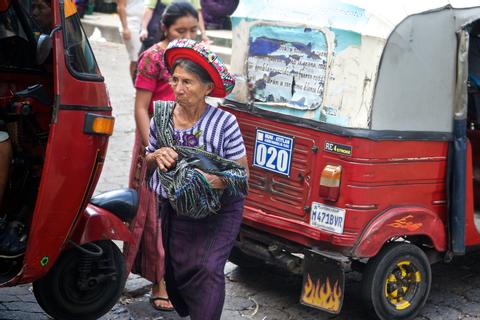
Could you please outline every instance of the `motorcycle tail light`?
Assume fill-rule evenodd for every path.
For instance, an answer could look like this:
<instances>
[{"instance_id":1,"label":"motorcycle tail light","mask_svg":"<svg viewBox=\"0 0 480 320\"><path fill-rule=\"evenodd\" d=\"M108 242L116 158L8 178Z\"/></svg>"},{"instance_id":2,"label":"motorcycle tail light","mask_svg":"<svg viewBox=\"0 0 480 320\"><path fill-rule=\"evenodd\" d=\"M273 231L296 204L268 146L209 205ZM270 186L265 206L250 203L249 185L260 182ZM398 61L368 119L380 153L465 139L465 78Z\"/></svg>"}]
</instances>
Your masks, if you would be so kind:
<instances>
[{"instance_id":1,"label":"motorcycle tail light","mask_svg":"<svg viewBox=\"0 0 480 320\"><path fill-rule=\"evenodd\" d=\"M101 115L90 113L85 114L84 132L88 134L99 135L112 135L113 131L115 118L110 116Z\"/></svg>"},{"instance_id":2,"label":"motorcycle tail light","mask_svg":"<svg viewBox=\"0 0 480 320\"><path fill-rule=\"evenodd\" d=\"M339 196L340 191L340 187L342 168L340 165L326 165L321 174L319 192L319 196L327 200L332 201L337 201Z\"/></svg>"}]
</instances>

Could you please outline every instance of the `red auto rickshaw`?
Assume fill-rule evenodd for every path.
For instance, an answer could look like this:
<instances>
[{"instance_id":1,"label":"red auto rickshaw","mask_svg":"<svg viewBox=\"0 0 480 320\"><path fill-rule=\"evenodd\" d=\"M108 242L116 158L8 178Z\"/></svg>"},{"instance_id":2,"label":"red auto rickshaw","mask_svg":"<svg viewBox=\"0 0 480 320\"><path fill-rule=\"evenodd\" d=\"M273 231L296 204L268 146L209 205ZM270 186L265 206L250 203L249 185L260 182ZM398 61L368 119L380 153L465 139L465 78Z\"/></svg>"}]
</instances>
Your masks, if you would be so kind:
<instances>
[{"instance_id":1,"label":"red auto rickshaw","mask_svg":"<svg viewBox=\"0 0 480 320\"><path fill-rule=\"evenodd\" d=\"M431 264L452 259L480 247L480 8L477 1L361 1L357 0L307 1L300 3L290 1L242 0L233 16L233 41L231 70L238 74L236 87L225 103L225 107L236 115L243 133L250 164L250 191L246 201L242 227L230 260L240 266L251 267L264 262L283 266L294 273L303 274L302 304L337 314L341 311L345 289L345 272L352 270L363 273L361 298L379 319L410 319L416 316L427 300L431 286Z\"/></svg>"},{"instance_id":2,"label":"red auto rickshaw","mask_svg":"<svg viewBox=\"0 0 480 320\"><path fill-rule=\"evenodd\" d=\"M1 209L0 242L3 246L6 232L18 243L26 240L22 251L0 253L0 287L33 282L33 291L41 307L51 316L58 319L95 319L106 313L117 301L123 289L127 274L122 254L112 240L129 241L132 237L127 224L135 215L137 203L136 192L128 189L116 191L91 198L103 166L109 137L112 133L114 120L104 81L82 27L73 0L34 0L30 1L12 0L0 0L0 131L8 133L13 152L8 183ZM3 219L15 222L14 226L22 225L24 230L12 229L12 222L5 226Z\"/></svg>"}]
</instances>

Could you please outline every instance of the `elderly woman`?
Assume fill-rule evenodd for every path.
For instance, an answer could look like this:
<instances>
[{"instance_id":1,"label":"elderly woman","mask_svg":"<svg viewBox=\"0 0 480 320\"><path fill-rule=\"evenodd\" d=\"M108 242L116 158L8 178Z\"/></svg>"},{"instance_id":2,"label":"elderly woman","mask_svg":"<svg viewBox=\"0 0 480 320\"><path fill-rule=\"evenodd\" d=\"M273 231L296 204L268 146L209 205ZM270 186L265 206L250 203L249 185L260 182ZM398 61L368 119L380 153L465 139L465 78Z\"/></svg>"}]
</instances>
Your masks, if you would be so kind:
<instances>
[{"instance_id":1,"label":"elderly woman","mask_svg":"<svg viewBox=\"0 0 480 320\"><path fill-rule=\"evenodd\" d=\"M135 82L136 93L135 100L135 117L136 125L135 140L130 171L129 186L137 190L139 197L139 208L136 216L130 225L136 240L128 243L124 247L127 264L127 268L132 267L132 271L153 282L150 302L153 308L164 311L173 310L162 278L164 271L163 260L164 250L162 245L161 228L156 209L156 195L148 188L148 182L145 178L146 172L144 157L145 148L148 143L149 124L153 113L153 101L160 100L174 100L174 94L169 84L169 73L163 62L163 54L168 45L172 40L180 38L189 38L194 39L197 33L198 25L198 13L191 4L184 2L175 2L166 8L161 20L162 40L143 52L139 59L138 72Z\"/></svg>"},{"instance_id":2,"label":"elderly woman","mask_svg":"<svg viewBox=\"0 0 480 320\"><path fill-rule=\"evenodd\" d=\"M170 298L177 312L182 316L190 315L192 320L211 320L220 319L225 296L225 284L223 270L239 230L242 217L244 196L246 192L247 162L244 142L236 119L232 114L209 105L204 101L207 96L224 97L233 89L234 81L219 58L200 44L190 40L182 39L171 42L164 55L165 64L171 73L171 84L176 98L176 102L156 102L155 107L155 115L151 122L147 158L148 166L156 169L151 181L151 186L159 195L160 199L172 199L186 189L194 190L198 185L198 192L193 192L194 204L199 205L189 213L183 212L192 206L163 200L162 212L164 224L164 243L166 254L166 282ZM201 176L201 179L172 183L177 188L171 188L168 182L174 181L175 177L168 178L168 173L174 171L179 174L188 169L188 161L183 160L197 153L211 159L216 157L217 163L212 166L219 171L217 175L214 168L204 168L190 169L190 176ZM211 202L202 198L202 180L208 186L207 191L215 190L220 196L220 204L216 212L201 218L193 217L195 210L203 211ZM227 173L220 173L218 167L233 168ZM237 179L232 177L243 170L244 175L239 174ZM186 196L186 202L193 197Z\"/></svg>"}]
</instances>

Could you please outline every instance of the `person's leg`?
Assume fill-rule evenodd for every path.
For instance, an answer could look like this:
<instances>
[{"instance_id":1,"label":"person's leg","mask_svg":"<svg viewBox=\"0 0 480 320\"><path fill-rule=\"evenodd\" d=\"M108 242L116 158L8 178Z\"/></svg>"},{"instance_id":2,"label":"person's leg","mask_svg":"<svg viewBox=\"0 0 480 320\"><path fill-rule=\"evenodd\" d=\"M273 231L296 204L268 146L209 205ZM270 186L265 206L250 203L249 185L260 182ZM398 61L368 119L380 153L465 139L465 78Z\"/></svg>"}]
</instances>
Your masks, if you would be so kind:
<instances>
[{"instance_id":1,"label":"person's leg","mask_svg":"<svg viewBox=\"0 0 480 320\"><path fill-rule=\"evenodd\" d=\"M130 62L129 67L130 75L133 82L135 78L137 65L138 55L138 53L141 47L141 44L139 40L137 35L132 31L132 35L130 39L128 40L124 40L124 42L129 58Z\"/></svg>"},{"instance_id":2,"label":"person's leg","mask_svg":"<svg viewBox=\"0 0 480 320\"><path fill-rule=\"evenodd\" d=\"M182 316L190 315L191 320L220 320L225 297L225 289L224 268L228 257L240 228L243 208L243 199L226 198L219 214L202 219L195 220L177 216L172 216L168 239L168 255L167 262L171 263L167 267L167 286L172 301L178 313ZM179 292L180 302L174 292Z\"/></svg>"},{"instance_id":3,"label":"person's leg","mask_svg":"<svg viewBox=\"0 0 480 320\"><path fill-rule=\"evenodd\" d=\"M25 230L25 224L17 220L20 217L16 216L16 220L10 221L6 227L2 229L0 236L0 257L10 257L10 258L22 255L25 250L27 234ZM9 177L9 171L12 155L12 149L11 142L6 132L0 130L0 207L4 196ZM5 219L6 215L2 214L2 219Z\"/></svg>"},{"instance_id":4,"label":"person's leg","mask_svg":"<svg viewBox=\"0 0 480 320\"><path fill-rule=\"evenodd\" d=\"M11 144L7 133L0 130L0 208L1 206L6 186L8 181L9 171L12 153Z\"/></svg>"},{"instance_id":5,"label":"person's leg","mask_svg":"<svg viewBox=\"0 0 480 320\"><path fill-rule=\"evenodd\" d=\"M152 302L153 303L155 308L167 310L173 310L173 306L171 302L169 300L164 280L163 279L159 282L161 283L156 283L152 285L152 295L151 293Z\"/></svg>"},{"instance_id":6,"label":"person's leg","mask_svg":"<svg viewBox=\"0 0 480 320\"><path fill-rule=\"evenodd\" d=\"M215 237L212 241L206 256L198 273L192 279L198 277L198 283L201 283L198 288L199 292L203 292L203 296L196 296L200 304L195 307L190 308L190 316L192 320L220 320L223 308L225 297L225 283L224 268L240 228L243 208L243 199L226 197L227 201L224 199L221 211L218 215L221 219L215 229Z\"/></svg>"}]
</instances>

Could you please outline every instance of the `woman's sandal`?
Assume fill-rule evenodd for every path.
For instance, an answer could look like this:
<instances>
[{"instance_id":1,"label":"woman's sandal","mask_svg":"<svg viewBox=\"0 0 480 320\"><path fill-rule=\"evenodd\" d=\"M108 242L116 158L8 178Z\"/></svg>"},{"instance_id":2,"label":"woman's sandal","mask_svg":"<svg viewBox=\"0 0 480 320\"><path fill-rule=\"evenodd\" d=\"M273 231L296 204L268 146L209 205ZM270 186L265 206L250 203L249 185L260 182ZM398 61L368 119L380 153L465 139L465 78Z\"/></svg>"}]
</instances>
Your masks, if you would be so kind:
<instances>
[{"instance_id":1,"label":"woman's sandal","mask_svg":"<svg viewBox=\"0 0 480 320\"><path fill-rule=\"evenodd\" d=\"M161 301L170 302L169 298L161 297L151 297L149 300L152 307L157 310L162 311L172 311L175 309L172 307L164 307L155 303L157 301Z\"/></svg>"}]
</instances>

